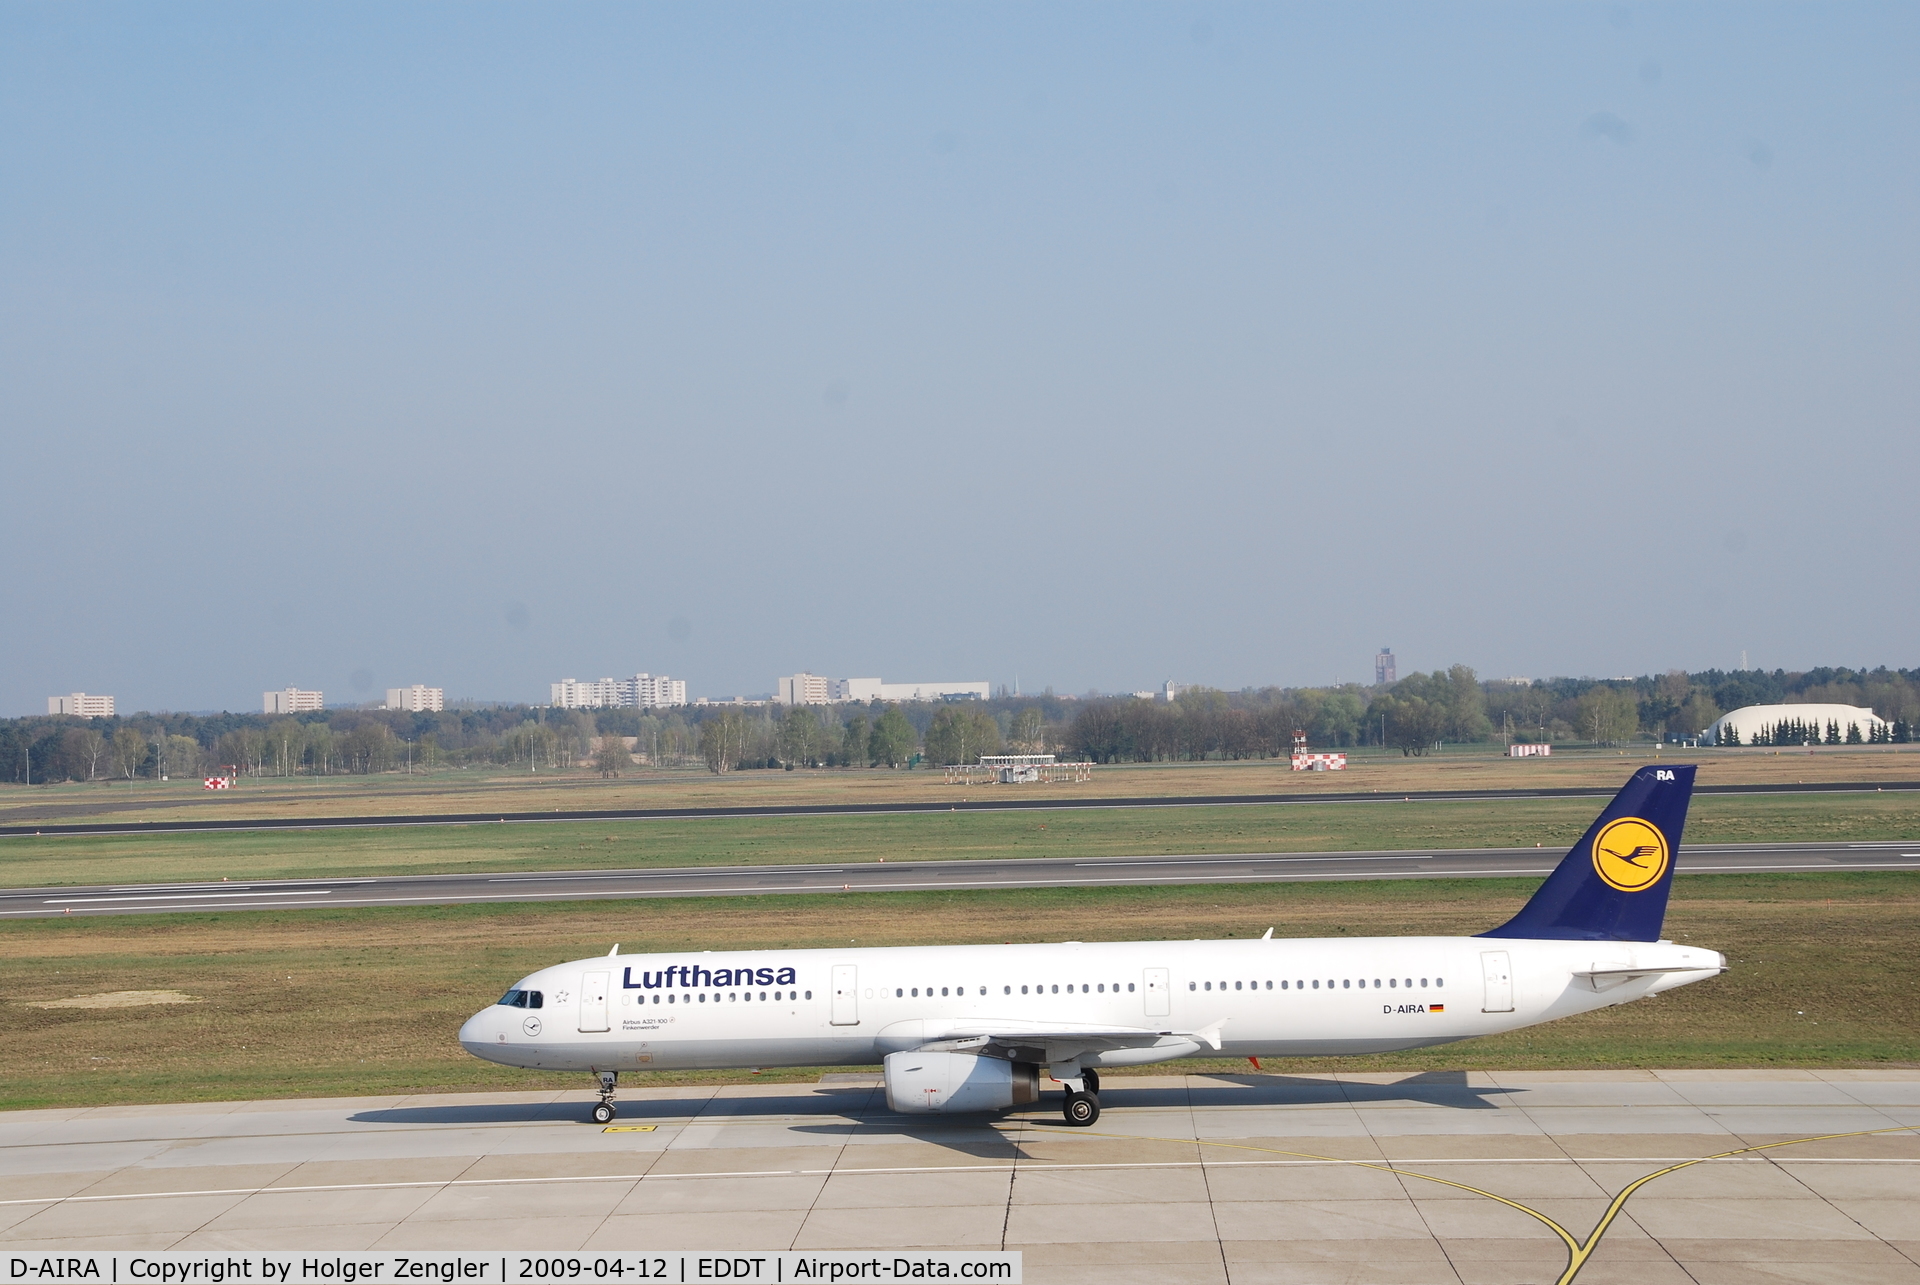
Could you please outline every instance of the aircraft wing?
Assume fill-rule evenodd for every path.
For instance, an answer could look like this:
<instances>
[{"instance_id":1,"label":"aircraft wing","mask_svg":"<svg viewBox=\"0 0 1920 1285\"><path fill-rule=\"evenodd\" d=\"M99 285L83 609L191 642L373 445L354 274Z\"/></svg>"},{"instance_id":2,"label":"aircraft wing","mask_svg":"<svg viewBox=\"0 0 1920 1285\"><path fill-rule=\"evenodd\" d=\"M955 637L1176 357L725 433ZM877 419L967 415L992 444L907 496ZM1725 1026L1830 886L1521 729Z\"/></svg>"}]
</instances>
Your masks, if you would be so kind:
<instances>
[{"instance_id":1,"label":"aircraft wing","mask_svg":"<svg viewBox=\"0 0 1920 1285\"><path fill-rule=\"evenodd\" d=\"M1219 1050L1221 1022L1199 1031L1159 1030L1140 1028L1061 1025L1056 1027L1009 1023L1007 1028L993 1029L990 1023L965 1031L950 1031L918 1043L916 1047L933 1051L968 1052L1015 1061L1046 1063L1063 1062L1085 1053L1135 1049L1155 1049L1173 1058L1206 1048Z\"/></svg>"}]
</instances>

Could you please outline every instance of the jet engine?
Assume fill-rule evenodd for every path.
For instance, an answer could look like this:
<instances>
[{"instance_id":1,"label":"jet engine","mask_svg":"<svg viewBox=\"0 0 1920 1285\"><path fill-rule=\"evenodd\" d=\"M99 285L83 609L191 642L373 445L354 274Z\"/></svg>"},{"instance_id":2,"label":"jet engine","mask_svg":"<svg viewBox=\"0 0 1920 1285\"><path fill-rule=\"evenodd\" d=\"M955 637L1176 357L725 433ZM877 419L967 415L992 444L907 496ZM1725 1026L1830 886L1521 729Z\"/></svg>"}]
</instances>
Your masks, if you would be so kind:
<instances>
[{"instance_id":1,"label":"jet engine","mask_svg":"<svg viewBox=\"0 0 1920 1285\"><path fill-rule=\"evenodd\" d=\"M888 1055L884 1061L884 1080L889 1108L903 1113L978 1112L1001 1110L1039 1100L1038 1066L1031 1063L1016 1063L975 1054L937 1051L903 1051Z\"/></svg>"}]
</instances>

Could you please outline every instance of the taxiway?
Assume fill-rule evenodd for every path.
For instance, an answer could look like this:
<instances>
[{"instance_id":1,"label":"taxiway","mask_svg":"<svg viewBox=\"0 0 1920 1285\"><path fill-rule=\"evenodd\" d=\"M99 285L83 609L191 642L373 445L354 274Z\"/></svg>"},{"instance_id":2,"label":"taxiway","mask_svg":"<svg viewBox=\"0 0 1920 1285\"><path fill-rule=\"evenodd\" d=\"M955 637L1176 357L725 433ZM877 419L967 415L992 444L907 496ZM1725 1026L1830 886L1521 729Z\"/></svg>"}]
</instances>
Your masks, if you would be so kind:
<instances>
[{"instance_id":1,"label":"taxiway","mask_svg":"<svg viewBox=\"0 0 1920 1285\"><path fill-rule=\"evenodd\" d=\"M1622 1190L1645 1175L1668 1170L1625 1200L1578 1279L1655 1285L1740 1280L1915 1282L1920 1271L1920 1072L1862 1070L1570 1072L1110 1077L1101 1122L1090 1131L1061 1128L1052 1106L1003 1117L902 1118L887 1111L875 1077L837 1074L814 1084L626 1090L612 1129L585 1124L589 1091L24 1111L0 1114L0 1249L619 1249L1002 1248L1023 1250L1028 1280L1066 1283L1400 1281L1554 1281L1569 1260L1560 1232L1586 1239Z\"/></svg>"}]
</instances>

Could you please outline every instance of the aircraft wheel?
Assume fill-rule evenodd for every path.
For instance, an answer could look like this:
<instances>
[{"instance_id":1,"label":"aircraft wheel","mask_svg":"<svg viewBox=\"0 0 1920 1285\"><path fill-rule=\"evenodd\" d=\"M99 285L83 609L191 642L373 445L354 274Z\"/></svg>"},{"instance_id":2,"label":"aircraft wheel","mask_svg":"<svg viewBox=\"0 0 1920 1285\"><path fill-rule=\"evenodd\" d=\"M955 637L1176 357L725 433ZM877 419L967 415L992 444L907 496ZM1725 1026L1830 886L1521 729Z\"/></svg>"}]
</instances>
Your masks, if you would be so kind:
<instances>
[{"instance_id":1,"label":"aircraft wheel","mask_svg":"<svg viewBox=\"0 0 1920 1285\"><path fill-rule=\"evenodd\" d=\"M601 1102L592 1109L592 1119L597 1124L607 1124L615 1118L615 1109L611 1103Z\"/></svg>"},{"instance_id":2,"label":"aircraft wheel","mask_svg":"<svg viewBox=\"0 0 1920 1285\"><path fill-rule=\"evenodd\" d=\"M1097 1096L1100 1091L1100 1079L1097 1071L1091 1068L1085 1068L1082 1072L1082 1079L1087 1093Z\"/></svg>"},{"instance_id":3,"label":"aircraft wheel","mask_svg":"<svg viewBox=\"0 0 1920 1285\"><path fill-rule=\"evenodd\" d=\"M1089 1093L1069 1093L1063 1105L1063 1115L1068 1126L1082 1127L1089 1126L1096 1122L1100 1113L1100 1107L1097 1095Z\"/></svg>"}]
</instances>

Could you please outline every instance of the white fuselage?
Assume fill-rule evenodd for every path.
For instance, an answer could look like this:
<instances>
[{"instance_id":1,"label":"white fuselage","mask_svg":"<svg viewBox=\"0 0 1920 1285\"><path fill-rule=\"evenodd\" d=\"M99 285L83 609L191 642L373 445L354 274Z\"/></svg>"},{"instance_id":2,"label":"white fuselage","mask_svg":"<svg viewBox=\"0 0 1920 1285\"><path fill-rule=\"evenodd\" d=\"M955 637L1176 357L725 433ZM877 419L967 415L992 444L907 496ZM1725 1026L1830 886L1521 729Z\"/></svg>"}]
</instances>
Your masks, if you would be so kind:
<instances>
[{"instance_id":1,"label":"white fuselage","mask_svg":"<svg viewBox=\"0 0 1920 1285\"><path fill-rule=\"evenodd\" d=\"M876 1064L889 1053L971 1035L1123 1030L1153 1033L1151 1042L1084 1054L1079 1062L1092 1067L1150 1063L1188 1056L1275 1057L1389 1052L1498 1033L1621 1003L1715 975L1725 967L1717 952L1673 944L1455 937L1392 937L923 947L606 956L548 967L517 983L514 994L538 994L539 1008L494 1005L472 1016L459 1033L464 1048L482 1058L518 1067L597 1071Z\"/></svg>"}]
</instances>

